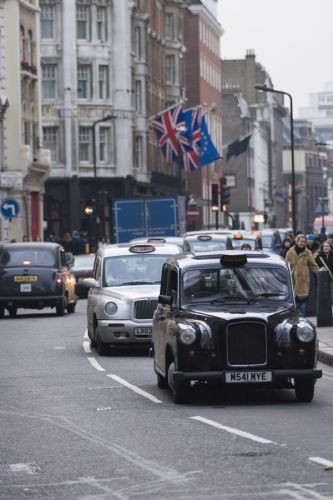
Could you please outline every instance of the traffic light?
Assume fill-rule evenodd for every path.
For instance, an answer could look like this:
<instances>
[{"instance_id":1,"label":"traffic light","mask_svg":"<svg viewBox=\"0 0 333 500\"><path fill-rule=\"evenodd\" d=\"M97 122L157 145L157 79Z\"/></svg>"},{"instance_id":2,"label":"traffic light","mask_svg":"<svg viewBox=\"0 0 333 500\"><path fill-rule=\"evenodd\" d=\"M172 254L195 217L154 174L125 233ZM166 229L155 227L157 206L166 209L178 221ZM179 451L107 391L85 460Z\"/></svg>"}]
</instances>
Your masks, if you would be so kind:
<instances>
[{"instance_id":1,"label":"traffic light","mask_svg":"<svg viewBox=\"0 0 333 500\"><path fill-rule=\"evenodd\" d=\"M220 204L221 211L225 211L225 209L224 205L228 205L230 202L230 189L227 185L226 187L226 181L225 177L221 177L223 178L220 178L220 182L221 200L221 206Z\"/></svg>"},{"instance_id":2,"label":"traffic light","mask_svg":"<svg viewBox=\"0 0 333 500\"><path fill-rule=\"evenodd\" d=\"M213 211L215 206L215 210L218 210L219 204L219 188L218 184L212 184L211 187L211 207Z\"/></svg>"}]
</instances>

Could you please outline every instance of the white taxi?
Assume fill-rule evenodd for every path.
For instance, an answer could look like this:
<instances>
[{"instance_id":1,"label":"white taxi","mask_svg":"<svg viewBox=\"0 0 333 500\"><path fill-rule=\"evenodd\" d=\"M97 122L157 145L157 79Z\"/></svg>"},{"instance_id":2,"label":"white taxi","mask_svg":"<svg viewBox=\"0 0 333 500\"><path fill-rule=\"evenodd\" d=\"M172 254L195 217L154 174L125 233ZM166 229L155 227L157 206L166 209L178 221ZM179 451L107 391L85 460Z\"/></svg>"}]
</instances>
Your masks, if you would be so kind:
<instances>
[{"instance_id":1,"label":"white taxi","mask_svg":"<svg viewBox=\"0 0 333 500\"><path fill-rule=\"evenodd\" d=\"M176 245L159 243L153 244L114 244L99 249L96 255L93 272L93 278L84 279L83 283L90 288L88 295L87 308L87 327L91 345L101 356L109 353L111 348L122 346L133 347L143 347L151 344L153 314L155 310L160 289L161 275L163 264L170 255L179 254L179 249Z\"/></svg>"}]
</instances>

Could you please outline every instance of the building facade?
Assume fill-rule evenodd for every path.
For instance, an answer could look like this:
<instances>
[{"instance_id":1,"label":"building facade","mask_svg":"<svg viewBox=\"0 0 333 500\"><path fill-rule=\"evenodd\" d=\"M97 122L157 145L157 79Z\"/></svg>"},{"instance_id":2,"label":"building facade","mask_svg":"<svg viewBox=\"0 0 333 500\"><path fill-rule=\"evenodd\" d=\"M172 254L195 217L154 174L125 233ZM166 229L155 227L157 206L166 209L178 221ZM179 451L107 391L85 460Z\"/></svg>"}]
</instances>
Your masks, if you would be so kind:
<instances>
[{"instance_id":1,"label":"building facade","mask_svg":"<svg viewBox=\"0 0 333 500\"><path fill-rule=\"evenodd\" d=\"M185 18L186 74L186 83L187 107L193 107L200 106L206 118L208 129L214 144L220 153L222 150L222 126L221 79L220 39L223 32L222 28L217 20L216 1L205 2L198 0L194 1L188 0L188 8ZM215 226L215 216L211 210L211 193L213 184L220 185L220 180L222 176L222 161L215 162L188 174L188 190L199 210L199 219L193 223L191 228Z\"/></svg>"},{"instance_id":2,"label":"building facade","mask_svg":"<svg viewBox=\"0 0 333 500\"><path fill-rule=\"evenodd\" d=\"M37 240L42 237L43 227L43 202L44 184L48 174L50 162L49 152L43 146L42 140L39 47L40 26L38 0L8 0L3 3L1 10L4 22L1 28L1 41L2 55L1 60L3 75L2 90L7 110L3 118L3 149L1 179L1 196L6 198L5 209L6 217L1 217L2 229L2 237L4 241L13 240L20 241L25 237L31 240Z\"/></svg>"},{"instance_id":3,"label":"building facade","mask_svg":"<svg viewBox=\"0 0 333 500\"><path fill-rule=\"evenodd\" d=\"M333 141L333 82L325 83L323 90L319 92L309 94L309 106L307 107L300 108L299 113L300 119L304 119L309 121L312 123L314 132L317 142L326 142Z\"/></svg>"},{"instance_id":4,"label":"building facade","mask_svg":"<svg viewBox=\"0 0 333 500\"><path fill-rule=\"evenodd\" d=\"M287 197L287 189L284 183L282 163L282 148L283 118L286 113L281 100L276 94L259 92L255 88L255 84L267 84L269 88L273 86L269 76L265 69L257 62L253 51L249 49L244 60L222 60L223 106L223 130L224 144L228 145L236 140L251 136L248 148L241 154L225 160L224 169L231 193L229 210L242 227L248 229L269 226L285 227L287 219L286 201Z\"/></svg>"}]
</instances>

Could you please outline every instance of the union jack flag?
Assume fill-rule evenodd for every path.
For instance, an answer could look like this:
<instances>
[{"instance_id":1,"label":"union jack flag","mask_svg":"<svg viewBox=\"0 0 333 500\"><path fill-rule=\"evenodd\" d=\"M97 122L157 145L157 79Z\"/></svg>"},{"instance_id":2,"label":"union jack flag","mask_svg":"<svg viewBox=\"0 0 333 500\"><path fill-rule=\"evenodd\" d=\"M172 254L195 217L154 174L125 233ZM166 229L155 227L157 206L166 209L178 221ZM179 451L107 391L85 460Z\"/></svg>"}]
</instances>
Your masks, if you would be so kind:
<instances>
[{"instance_id":1,"label":"union jack flag","mask_svg":"<svg viewBox=\"0 0 333 500\"><path fill-rule=\"evenodd\" d=\"M179 104L164 111L157 115L151 120L151 124L155 131L158 139L159 145L168 163L172 163L178 159L179 155L186 151L190 148L190 142L187 136L187 129L182 110L182 105Z\"/></svg>"},{"instance_id":2,"label":"union jack flag","mask_svg":"<svg viewBox=\"0 0 333 500\"><path fill-rule=\"evenodd\" d=\"M183 157L184 169L187 171L193 171L200 168L200 157L201 135L201 131L200 127L202 116L201 108L191 108L187 110L184 110L184 115L188 131L187 134L190 140L190 147L183 153Z\"/></svg>"}]
</instances>

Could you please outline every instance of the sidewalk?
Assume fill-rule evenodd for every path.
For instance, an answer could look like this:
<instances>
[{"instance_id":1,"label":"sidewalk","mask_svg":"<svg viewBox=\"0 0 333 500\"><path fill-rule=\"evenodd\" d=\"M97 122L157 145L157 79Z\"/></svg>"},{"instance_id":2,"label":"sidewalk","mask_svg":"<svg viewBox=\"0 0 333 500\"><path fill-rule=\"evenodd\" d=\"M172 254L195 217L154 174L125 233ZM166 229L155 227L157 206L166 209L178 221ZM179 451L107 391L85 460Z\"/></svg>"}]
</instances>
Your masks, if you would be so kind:
<instances>
[{"instance_id":1,"label":"sidewalk","mask_svg":"<svg viewBox=\"0 0 333 500\"><path fill-rule=\"evenodd\" d=\"M318 360L325 364L333 366L333 325L329 326L323 327L317 327L317 333L319 341ZM307 319L311 321L316 327L317 324L317 317L307 317Z\"/></svg>"}]
</instances>

